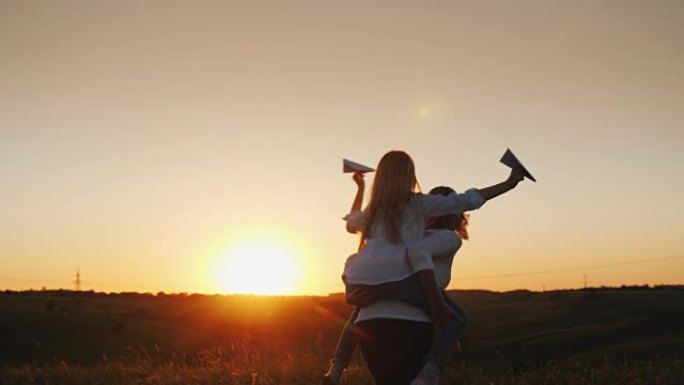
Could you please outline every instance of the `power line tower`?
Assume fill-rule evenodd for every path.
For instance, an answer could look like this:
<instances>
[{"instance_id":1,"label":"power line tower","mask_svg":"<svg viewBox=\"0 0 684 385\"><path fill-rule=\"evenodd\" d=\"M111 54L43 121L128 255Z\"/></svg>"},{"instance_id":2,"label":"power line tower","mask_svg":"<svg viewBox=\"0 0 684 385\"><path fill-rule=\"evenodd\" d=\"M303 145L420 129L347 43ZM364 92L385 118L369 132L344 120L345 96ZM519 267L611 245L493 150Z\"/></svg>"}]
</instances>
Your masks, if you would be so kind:
<instances>
[{"instance_id":1,"label":"power line tower","mask_svg":"<svg viewBox=\"0 0 684 385\"><path fill-rule=\"evenodd\" d=\"M75 290L77 291L81 291L81 281L80 272L80 268L81 267L77 268L77 272L75 282Z\"/></svg>"},{"instance_id":2,"label":"power line tower","mask_svg":"<svg viewBox=\"0 0 684 385\"><path fill-rule=\"evenodd\" d=\"M587 275L588 274L584 273L584 289L587 289L588 285L587 284Z\"/></svg>"}]
</instances>

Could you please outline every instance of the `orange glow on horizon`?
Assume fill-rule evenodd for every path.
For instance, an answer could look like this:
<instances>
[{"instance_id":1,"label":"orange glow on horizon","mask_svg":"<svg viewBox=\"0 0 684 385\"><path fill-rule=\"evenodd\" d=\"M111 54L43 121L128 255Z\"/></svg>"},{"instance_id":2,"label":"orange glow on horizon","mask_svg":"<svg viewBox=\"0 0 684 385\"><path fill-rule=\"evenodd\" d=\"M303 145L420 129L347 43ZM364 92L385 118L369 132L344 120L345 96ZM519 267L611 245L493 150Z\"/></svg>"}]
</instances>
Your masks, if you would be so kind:
<instances>
[{"instance_id":1,"label":"orange glow on horizon","mask_svg":"<svg viewBox=\"0 0 684 385\"><path fill-rule=\"evenodd\" d=\"M281 231L261 231L256 234L247 227L231 234L231 238L222 242L222 246L211 253L213 261L208 264L207 282L220 293L231 294L278 295L294 295L301 294L306 278L306 264L303 252L296 241Z\"/></svg>"}]
</instances>

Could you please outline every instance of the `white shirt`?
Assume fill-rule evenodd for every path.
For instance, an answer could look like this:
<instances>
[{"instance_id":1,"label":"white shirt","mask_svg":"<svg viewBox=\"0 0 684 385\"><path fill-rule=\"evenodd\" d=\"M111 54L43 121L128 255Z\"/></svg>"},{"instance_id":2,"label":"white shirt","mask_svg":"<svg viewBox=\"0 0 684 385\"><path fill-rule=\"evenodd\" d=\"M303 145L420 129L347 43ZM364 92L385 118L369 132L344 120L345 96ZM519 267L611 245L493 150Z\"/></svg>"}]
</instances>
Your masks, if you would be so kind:
<instances>
[{"instance_id":1,"label":"white shirt","mask_svg":"<svg viewBox=\"0 0 684 385\"><path fill-rule=\"evenodd\" d=\"M379 301L367 307L361 308L358 316L356 322L377 318L385 318L398 319L421 322L431 322L430 318L423 311L404 302L390 301ZM431 237L442 237L445 242L453 242L453 253L434 254L432 258L434 262L435 271L435 275L438 285L445 290L450 282L453 261L456 253L462 244L462 239L454 232L447 230L427 231Z\"/></svg>"},{"instance_id":2,"label":"white shirt","mask_svg":"<svg viewBox=\"0 0 684 385\"><path fill-rule=\"evenodd\" d=\"M355 322L359 322L368 320L381 318L392 319L397 319L420 322L431 322L430 317L420 309L403 302L393 301L378 301L366 307L361 308Z\"/></svg>"},{"instance_id":3,"label":"white shirt","mask_svg":"<svg viewBox=\"0 0 684 385\"><path fill-rule=\"evenodd\" d=\"M432 238L439 237L441 242L451 244L451 252L438 253L431 256L434 263L434 272L437 283L440 288L445 289L449 285L451 278L451 272L454 258L463 243L461 237L453 231L447 230L428 230L425 235Z\"/></svg>"},{"instance_id":4,"label":"white shirt","mask_svg":"<svg viewBox=\"0 0 684 385\"><path fill-rule=\"evenodd\" d=\"M398 244L394 244L384 238L385 230L383 223L375 223L364 247L357 253L350 256L346 261L343 276L346 282L353 284L375 285L386 282L398 281L415 274L407 258L407 245L412 243L422 238L425 231L424 226L425 218L465 212L479 208L485 203L485 199L475 189L471 189L462 194L453 193L447 196L435 195L416 194L402 212L402 221L400 231L402 242ZM346 218L347 224L347 229L351 231L361 231L365 221L365 215L363 211L351 212Z\"/></svg>"}]
</instances>

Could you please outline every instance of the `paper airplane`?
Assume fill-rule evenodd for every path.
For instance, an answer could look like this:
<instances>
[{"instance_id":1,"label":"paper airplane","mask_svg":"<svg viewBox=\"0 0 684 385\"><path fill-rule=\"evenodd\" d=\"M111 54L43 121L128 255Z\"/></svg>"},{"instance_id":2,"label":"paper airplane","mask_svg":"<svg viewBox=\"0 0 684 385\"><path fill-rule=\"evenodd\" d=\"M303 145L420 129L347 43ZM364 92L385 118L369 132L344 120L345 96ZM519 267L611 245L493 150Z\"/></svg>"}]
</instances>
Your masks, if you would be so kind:
<instances>
[{"instance_id":1,"label":"paper airplane","mask_svg":"<svg viewBox=\"0 0 684 385\"><path fill-rule=\"evenodd\" d=\"M346 173L360 172L361 173L371 172L375 171L374 169L349 160L347 159L343 159L343 172Z\"/></svg>"},{"instance_id":2,"label":"paper airplane","mask_svg":"<svg viewBox=\"0 0 684 385\"><path fill-rule=\"evenodd\" d=\"M529 179L535 182L537 181L512 152L510 149L507 149L500 160L500 162L513 169L520 168L524 171L524 175Z\"/></svg>"}]
</instances>

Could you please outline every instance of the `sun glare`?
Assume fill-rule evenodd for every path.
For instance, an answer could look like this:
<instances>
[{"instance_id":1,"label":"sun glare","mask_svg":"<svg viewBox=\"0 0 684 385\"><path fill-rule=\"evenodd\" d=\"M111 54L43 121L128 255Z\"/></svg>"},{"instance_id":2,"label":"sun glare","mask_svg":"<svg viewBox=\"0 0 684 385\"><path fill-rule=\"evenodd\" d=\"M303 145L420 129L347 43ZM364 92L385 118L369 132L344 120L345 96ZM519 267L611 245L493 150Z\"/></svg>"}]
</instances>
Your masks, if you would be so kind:
<instances>
[{"instance_id":1,"label":"sun glare","mask_svg":"<svg viewBox=\"0 0 684 385\"><path fill-rule=\"evenodd\" d=\"M270 295L293 294L298 273L293 255L284 246L262 241L252 241L248 244L240 245L226 253L218 272L219 287L223 292L231 294L247 294Z\"/></svg>"},{"instance_id":2,"label":"sun glare","mask_svg":"<svg viewBox=\"0 0 684 385\"><path fill-rule=\"evenodd\" d=\"M414 108L413 112L416 119L420 121L428 121L433 120L439 118L439 115L444 112L444 102L440 98L432 97L421 100L418 102Z\"/></svg>"}]
</instances>

